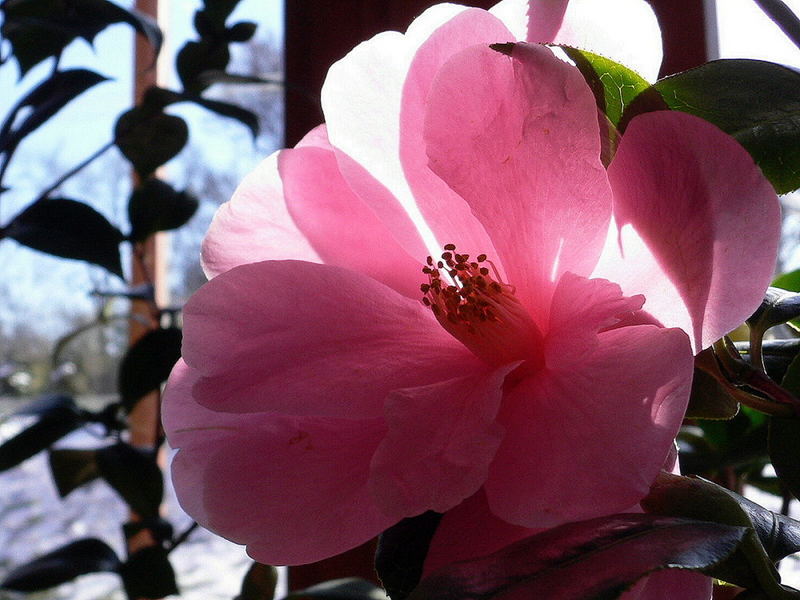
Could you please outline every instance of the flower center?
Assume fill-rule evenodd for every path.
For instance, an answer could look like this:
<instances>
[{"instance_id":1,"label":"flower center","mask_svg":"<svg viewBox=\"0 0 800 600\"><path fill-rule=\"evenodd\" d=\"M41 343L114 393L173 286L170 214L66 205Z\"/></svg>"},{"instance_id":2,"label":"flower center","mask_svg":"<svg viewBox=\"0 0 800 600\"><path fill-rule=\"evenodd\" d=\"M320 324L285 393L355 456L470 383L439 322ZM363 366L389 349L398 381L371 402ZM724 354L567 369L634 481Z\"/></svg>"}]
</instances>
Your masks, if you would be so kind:
<instances>
[{"instance_id":1,"label":"flower center","mask_svg":"<svg viewBox=\"0 0 800 600\"><path fill-rule=\"evenodd\" d=\"M479 357L494 365L535 358L541 348L541 333L526 310L515 296L515 287L502 281L495 265L482 253L471 261L469 254L457 254L455 244L446 244L440 260L435 262L431 256L427 256L427 265L421 271L428 276L428 282L419 286L423 294L422 302L429 307L442 327ZM443 279L443 273L447 274L448 280Z\"/></svg>"}]
</instances>

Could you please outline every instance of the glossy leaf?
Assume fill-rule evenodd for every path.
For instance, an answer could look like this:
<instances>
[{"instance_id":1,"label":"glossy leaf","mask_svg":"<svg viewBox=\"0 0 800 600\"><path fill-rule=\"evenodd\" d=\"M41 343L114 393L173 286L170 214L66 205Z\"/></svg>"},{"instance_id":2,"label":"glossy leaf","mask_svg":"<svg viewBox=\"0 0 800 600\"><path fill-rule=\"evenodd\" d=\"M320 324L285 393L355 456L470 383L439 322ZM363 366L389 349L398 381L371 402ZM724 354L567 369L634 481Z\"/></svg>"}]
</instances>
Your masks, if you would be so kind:
<instances>
[{"instance_id":1,"label":"glossy leaf","mask_svg":"<svg viewBox=\"0 0 800 600\"><path fill-rule=\"evenodd\" d=\"M744 59L723 59L709 62L701 66L660 80L653 87L660 95L666 107L696 115L712 123L739 141L754 159L779 194L800 188L800 73L787 67L764 61ZM646 91L629 106L623 118L624 123L637 114L659 108Z\"/></svg>"},{"instance_id":2,"label":"glossy leaf","mask_svg":"<svg viewBox=\"0 0 800 600\"><path fill-rule=\"evenodd\" d=\"M0 447L0 471L6 470L35 455L83 424L83 417L73 399L66 396L52 396L39 403L32 414L37 417L35 422L13 437L5 441Z\"/></svg>"},{"instance_id":3,"label":"glossy leaf","mask_svg":"<svg viewBox=\"0 0 800 600\"><path fill-rule=\"evenodd\" d=\"M119 568L120 562L115 552L104 542L94 537L73 542L12 570L0 584L0 588L23 592L31 592L50 588L72 580L81 575L98 572L114 572Z\"/></svg>"},{"instance_id":4,"label":"glossy leaf","mask_svg":"<svg viewBox=\"0 0 800 600\"><path fill-rule=\"evenodd\" d=\"M639 514L620 514L555 527L522 540L488 556L448 565L424 579L408 598L412 600L474 600L538 598L553 600L609 600L616 598L648 573L665 568L682 568L705 571L733 553L747 532L745 528L707 522Z\"/></svg>"},{"instance_id":5,"label":"glossy leaf","mask_svg":"<svg viewBox=\"0 0 800 600\"><path fill-rule=\"evenodd\" d=\"M796 498L800 497L800 418L789 418L771 417L769 427L769 446L770 458L776 473L783 484Z\"/></svg>"},{"instance_id":6,"label":"glossy leaf","mask_svg":"<svg viewBox=\"0 0 800 600\"><path fill-rule=\"evenodd\" d=\"M792 42L800 49L800 20L782 0L754 0L761 8L781 29Z\"/></svg>"},{"instance_id":7,"label":"glossy leaf","mask_svg":"<svg viewBox=\"0 0 800 600\"><path fill-rule=\"evenodd\" d=\"M254 562L248 570L242 582L241 590L239 594L234 600L273 600L277 583L277 569L273 566Z\"/></svg>"},{"instance_id":8,"label":"glossy leaf","mask_svg":"<svg viewBox=\"0 0 800 600\"><path fill-rule=\"evenodd\" d=\"M179 192L163 181L152 177L146 180L133 191L128 203L128 214L131 226L129 239L134 242L142 241L156 232L177 229L189 221L196 211L198 206L198 200L185 191Z\"/></svg>"},{"instance_id":9,"label":"glossy leaf","mask_svg":"<svg viewBox=\"0 0 800 600\"><path fill-rule=\"evenodd\" d=\"M176 328L165 328L150 331L137 341L128 351L124 357L120 366L118 385L124 407L126 411L130 412L137 401L150 392L159 389L161 385L167 379L172 368L180 356L182 336L181 331Z\"/></svg>"},{"instance_id":10,"label":"glossy leaf","mask_svg":"<svg viewBox=\"0 0 800 600\"><path fill-rule=\"evenodd\" d=\"M780 592L780 579L773 563L800 550L800 522L768 510L727 489L702 479L685 477L662 473L654 484L649 495L640 504L648 513L693 519L705 520L727 525L747 528L748 532L736 552L725 561L707 572L724 581L750 588L759 588L776 593Z\"/></svg>"},{"instance_id":11,"label":"glossy leaf","mask_svg":"<svg viewBox=\"0 0 800 600\"><path fill-rule=\"evenodd\" d=\"M175 578L175 574L168 558L167 552L161 546L150 546L137 551L130 556L120 569L124 587L129 598L159 599L171 595L179 593Z\"/></svg>"},{"instance_id":12,"label":"glossy leaf","mask_svg":"<svg viewBox=\"0 0 800 600\"><path fill-rule=\"evenodd\" d=\"M615 127L619 127L624 110L635 98L639 97L650 88L650 83L634 71L610 59L584 50L562 45L560 47L575 64L583 76L592 91L599 109L611 122ZM638 101L643 102L643 97Z\"/></svg>"},{"instance_id":13,"label":"glossy leaf","mask_svg":"<svg viewBox=\"0 0 800 600\"><path fill-rule=\"evenodd\" d=\"M344 578L321 583L300 591L294 592L286 596L285 600L388 600L386 594L379 588L370 582L356 578Z\"/></svg>"},{"instance_id":14,"label":"glossy leaf","mask_svg":"<svg viewBox=\"0 0 800 600\"><path fill-rule=\"evenodd\" d=\"M60 497L64 498L72 491L85 484L95 479L99 476L94 450L60 449L50 449L49 454L49 462L52 476Z\"/></svg>"},{"instance_id":15,"label":"glossy leaf","mask_svg":"<svg viewBox=\"0 0 800 600\"><path fill-rule=\"evenodd\" d=\"M747 321L748 326L757 328L761 331L765 331L773 326L785 323L800 316L800 294L775 287L768 287L764 299L759 307Z\"/></svg>"},{"instance_id":16,"label":"glossy leaf","mask_svg":"<svg viewBox=\"0 0 800 600\"><path fill-rule=\"evenodd\" d=\"M686 418L702 419L731 419L736 415L739 409L739 395L743 393L727 382L718 365L712 347L700 352L695 358L695 366L689 405L687 409Z\"/></svg>"},{"instance_id":17,"label":"glossy leaf","mask_svg":"<svg viewBox=\"0 0 800 600\"><path fill-rule=\"evenodd\" d=\"M36 201L14 217L4 228L0 229L0 238L9 237L30 248L60 257L87 261L100 266L119 277L123 277L119 248L119 244L123 239L121 232L116 228L101 214L82 202L64 198L56 198Z\"/></svg>"},{"instance_id":18,"label":"glossy leaf","mask_svg":"<svg viewBox=\"0 0 800 600\"><path fill-rule=\"evenodd\" d=\"M114 488L137 515L144 518L156 517L163 498L163 477L152 453L121 442L95 451L98 473Z\"/></svg>"},{"instance_id":19,"label":"glossy leaf","mask_svg":"<svg viewBox=\"0 0 800 600\"><path fill-rule=\"evenodd\" d=\"M375 560L375 568L382 584L392 600L403 600L417 586L420 580L431 540L441 519L442 514L429 511L418 516L405 519L383 532L379 539Z\"/></svg>"},{"instance_id":20,"label":"glossy leaf","mask_svg":"<svg viewBox=\"0 0 800 600\"><path fill-rule=\"evenodd\" d=\"M11 110L0 128L0 153L12 154L24 137L34 131L73 99L100 82L107 81L106 77L85 69L71 69L56 72L23 97ZM31 109L19 123L14 127L17 116L23 108Z\"/></svg>"},{"instance_id":21,"label":"glossy leaf","mask_svg":"<svg viewBox=\"0 0 800 600\"><path fill-rule=\"evenodd\" d=\"M140 107L134 107L121 115L117 121L114 132L116 144L125 157L130 161L141 178L146 178L157 168L167 162L179 153L187 143L189 134L186 122L180 117Z\"/></svg>"},{"instance_id":22,"label":"glossy leaf","mask_svg":"<svg viewBox=\"0 0 800 600\"><path fill-rule=\"evenodd\" d=\"M127 10L107 0L73 0L66 2L59 0L8 0L0 5L4 17L0 33L8 39L22 75L38 63L48 58L60 55L63 49L75 39L80 37L91 43L96 35L108 26L115 23L127 23L138 33L146 37L153 47L157 54L161 47L162 35L155 21L146 15Z\"/></svg>"},{"instance_id":23,"label":"glossy leaf","mask_svg":"<svg viewBox=\"0 0 800 600\"><path fill-rule=\"evenodd\" d=\"M786 290L796 292L800 292L800 268L780 275L773 280L772 286Z\"/></svg>"}]
</instances>

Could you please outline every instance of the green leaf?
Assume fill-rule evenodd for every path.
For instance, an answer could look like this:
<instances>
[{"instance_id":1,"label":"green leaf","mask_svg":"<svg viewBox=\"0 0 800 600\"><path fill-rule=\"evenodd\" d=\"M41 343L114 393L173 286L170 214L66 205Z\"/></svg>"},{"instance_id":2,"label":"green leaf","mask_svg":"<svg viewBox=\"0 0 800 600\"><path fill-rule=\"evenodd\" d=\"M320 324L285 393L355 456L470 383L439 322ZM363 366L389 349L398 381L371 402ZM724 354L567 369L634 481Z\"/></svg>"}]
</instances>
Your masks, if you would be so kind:
<instances>
[{"instance_id":1,"label":"green leaf","mask_svg":"<svg viewBox=\"0 0 800 600\"><path fill-rule=\"evenodd\" d=\"M248 570L242 582L240 594L233 600L273 600L277 581L277 569L273 566L254 562Z\"/></svg>"},{"instance_id":2,"label":"green leaf","mask_svg":"<svg viewBox=\"0 0 800 600\"><path fill-rule=\"evenodd\" d=\"M114 572L119 568L120 562L115 552L104 542L94 537L73 542L51 552L29 563L13 569L0 584L0 588L22 592L32 592L50 588L72 580L81 575L98 572Z\"/></svg>"},{"instance_id":3,"label":"green leaf","mask_svg":"<svg viewBox=\"0 0 800 600\"><path fill-rule=\"evenodd\" d=\"M60 497L64 498L72 491L85 484L95 479L99 476L94 450L60 449L50 449L49 454L49 462L53 478Z\"/></svg>"},{"instance_id":4,"label":"green leaf","mask_svg":"<svg viewBox=\"0 0 800 600\"><path fill-rule=\"evenodd\" d=\"M121 232L108 222L105 217L84 203L66 198L37 200L12 219L8 225L0 230L0 238L9 237L30 248L64 258L83 260L100 266L119 277L123 277L119 248L119 244L123 239Z\"/></svg>"},{"instance_id":5,"label":"green leaf","mask_svg":"<svg viewBox=\"0 0 800 600\"><path fill-rule=\"evenodd\" d=\"M185 191L179 192L166 183L156 178L151 177L134 189L128 203L128 214L131 225L131 232L128 238L134 242L142 241L158 231L165 231L179 228L189 221L196 211L198 206L198 200Z\"/></svg>"},{"instance_id":6,"label":"green leaf","mask_svg":"<svg viewBox=\"0 0 800 600\"><path fill-rule=\"evenodd\" d=\"M127 596L133 598L159 599L171 595L180 593L176 584L174 571L168 559L167 553L161 546L150 546L133 553L119 570Z\"/></svg>"},{"instance_id":7,"label":"green leaf","mask_svg":"<svg viewBox=\"0 0 800 600\"><path fill-rule=\"evenodd\" d=\"M800 496L800 419L794 418L771 417L769 425L769 438L768 438L770 457L776 473L784 485L796 498Z\"/></svg>"},{"instance_id":8,"label":"green leaf","mask_svg":"<svg viewBox=\"0 0 800 600\"><path fill-rule=\"evenodd\" d=\"M40 400L32 407L16 413L22 415L26 414L36 416L36 420L33 424L0 445L0 471L6 470L33 456L46 448L83 424L83 416L72 398L65 396L49 396Z\"/></svg>"},{"instance_id":9,"label":"green leaf","mask_svg":"<svg viewBox=\"0 0 800 600\"><path fill-rule=\"evenodd\" d=\"M765 297L760 306L747 321L748 325L752 328L757 328L761 331L765 331L774 326L785 323L800 316L800 294L775 287L769 287L765 293Z\"/></svg>"},{"instance_id":10,"label":"green leaf","mask_svg":"<svg viewBox=\"0 0 800 600\"><path fill-rule=\"evenodd\" d=\"M139 449L121 442L96 451L96 461L99 474L114 488L137 515L143 518L157 517L163 497L163 476L153 454L148 451Z\"/></svg>"},{"instance_id":11,"label":"green leaf","mask_svg":"<svg viewBox=\"0 0 800 600\"><path fill-rule=\"evenodd\" d=\"M405 519L383 532L379 539L375 560L375 568L382 584L392 600L404 600L418 584L421 577L430 542L441 519L442 514L431 511L418 516Z\"/></svg>"},{"instance_id":12,"label":"green leaf","mask_svg":"<svg viewBox=\"0 0 800 600\"><path fill-rule=\"evenodd\" d=\"M0 32L9 41L22 75L38 63L50 57L59 56L65 47L79 37L91 43L96 35L108 26L115 23L126 23L132 26L136 32L146 37L158 54L162 41L162 34L154 20L135 11L129 11L107 0L71 0L67 2L60 0L7 0L0 5L4 17Z\"/></svg>"},{"instance_id":13,"label":"green leaf","mask_svg":"<svg viewBox=\"0 0 800 600\"><path fill-rule=\"evenodd\" d=\"M186 122L180 117L141 107L134 107L121 115L117 121L114 132L116 144L125 157L132 163L134 168L141 178L145 179L157 168L171 159L181 151L188 141L189 131Z\"/></svg>"},{"instance_id":14,"label":"green leaf","mask_svg":"<svg viewBox=\"0 0 800 600\"><path fill-rule=\"evenodd\" d=\"M742 393L736 388L728 384L718 365L712 347L700 352L695 358L695 366L689 405L687 409L686 418L695 419L732 419L738 413L739 407L738 395Z\"/></svg>"},{"instance_id":15,"label":"green leaf","mask_svg":"<svg viewBox=\"0 0 800 600\"><path fill-rule=\"evenodd\" d=\"M650 87L649 82L632 70L612 60L593 53L568 46L558 45L576 65L594 94L597 105L601 112L605 114L615 127L619 127L624 110L635 98L642 96Z\"/></svg>"},{"instance_id":16,"label":"green leaf","mask_svg":"<svg viewBox=\"0 0 800 600\"><path fill-rule=\"evenodd\" d=\"M486 557L451 564L425 578L408 598L412 600L485 600L507 598L555 598L567 600L610 600L616 598L649 573L666 568L683 568L705 572L733 553L748 531L744 528L707 522L639 514L621 514L558 526L515 543Z\"/></svg>"},{"instance_id":17,"label":"green leaf","mask_svg":"<svg viewBox=\"0 0 800 600\"><path fill-rule=\"evenodd\" d=\"M379 588L370 582L357 578L344 578L321 583L300 591L294 592L286 596L284 600L387 600L386 594Z\"/></svg>"},{"instance_id":18,"label":"green leaf","mask_svg":"<svg viewBox=\"0 0 800 600\"><path fill-rule=\"evenodd\" d=\"M739 141L754 159L778 193L783 194L800 188L800 73L780 65L764 61L745 59L723 59L709 62L701 66L660 80L653 86L668 108L695 115L712 123ZM647 90L629 106L622 120L626 122L637 115L657 108Z\"/></svg>"},{"instance_id":19,"label":"green leaf","mask_svg":"<svg viewBox=\"0 0 800 600\"><path fill-rule=\"evenodd\" d=\"M97 73L84 69L73 69L56 72L33 89L14 105L0 128L0 153L7 153L6 160L14 151L23 138L35 130L53 116L69 102L93 86L109 79ZM31 109L22 120L13 127L21 110L26 107Z\"/></svg>"},{"instance_id":20,"label":"green leaf","mask_svg":"<svg viewBox=\"0 0 800 600\"><path fill-rule=\"evenodd\" d=\"M771 286L794 292L800 292L800 269L792 271L780 275L774 279Z\"/></svg>"},{"instance_id":21,"label":"green leaf","mask_svg":"<svg viewBox=\"0 0 800 600\"><path fill-rule=\"evenodd\" d=\"M137 402L148 393L159 389L161 385L168 377L174 365L180 357L182 336L179 328L163 328L151 331L144 335L128 350L121 363L118 380L118 385L124 409L129 413Z\"/></svg>"},{"instance_id":22,"label":"green leaf","mask_svg":"<svg viewBox=\"0 0 800 600\"><path fill-rule=\"evenodd\" d=\"M774 513L729 490L705 480L662 473L655 482L649 495L642 500L641 505L647 513L715 522L721 524L747 528L748 532L737 551L726 560L706 572L724 581L749 588L760 588L781 598L780 578L774 566L774 562L800 550L800 523L783 515Z\"/></svg>"}]
</instances>

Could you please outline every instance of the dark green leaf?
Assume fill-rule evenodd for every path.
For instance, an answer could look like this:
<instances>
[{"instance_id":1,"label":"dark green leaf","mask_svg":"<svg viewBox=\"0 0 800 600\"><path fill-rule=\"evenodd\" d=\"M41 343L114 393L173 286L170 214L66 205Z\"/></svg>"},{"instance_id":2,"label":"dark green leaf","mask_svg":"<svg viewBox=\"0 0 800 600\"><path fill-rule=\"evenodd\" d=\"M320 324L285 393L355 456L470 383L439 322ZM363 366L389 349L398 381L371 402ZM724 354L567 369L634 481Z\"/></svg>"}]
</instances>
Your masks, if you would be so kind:
<instances>
[{"instance_id":1,"label":"dark green leaf","mask_svg":"<svg viewBox=\"0 0 800 600\"><path fill-rule=\"evenodd\" d=\"M69 102L93 86L108 79L94 72L83 69L72 69L55 73L23 97L11 110L0 128L0 153L12 154L24 137L32 132L54 115ZM19 111L27 107L31 109L18 125L12 129Z\"/></svg>"},{"instance_id":2,"label":"dark green leaf","mask_svg":"<svg viewBox=\"0 0 800 600\"><path fill-rule=\"evenodd\" d=\"M754 0L762 9L781 29L792 42L800 49L800 20L782 0Z\"/></svg>"},{"instance_id":3,"label":"dark green leaf","mask_svg":"<svg viewBox=\"0 0 800 600\"><path fill-rule=\"evenodd\" d=\"M156 517L163 498L163 479L161 471L152 452L139 449L121 442L96 451L96 461L99 474L114 488L137 515L144 518Z\"/></svg>"},{"instance_id":4,"label":"dark green leaf","mask_svg":"<svg viewBox=\"0 0 800 600\"><path fill-rule=\"evenodd\" d=\"M159 599L179 592L176 584L174 571L168 559L166 551L161 546L150 546L133 553L119 570L125 590L129 598L136 598Z\"/></svg>"},{"instance_id":5,"label":"dark green leaf","mask_svg":"<svg viewBox=\"0 0 800 600\"><path fill-rule=\"evenodd\" d=\"M245 42L251 39L255 33L257 28L257 24L253 22L239 22L230 27L228 31L228 41L233 42Z\"/></svg>"},{"instance_id":6,"label":"dark green leaf","mask_svg":"<svg viewBox=\"0 0 800 600\"><path fill-rule=\"evenodd\" d=\"M751 317L746 320L750 328L757 328L761 331L765 331L773 326L785 323L800 316L800 294L774 287L769 287L761 304Z\"/></svg>"},{"instance_id":7,"label":"dark green leaf","mask_svg":"<svg viewBox=\"0 0 800 600\"><path fill-rule=\"evenodd\" d=\"M277 569L273 566L254 562L248 570L242 582L241 590L239 594L234 600L273 600L277 581Z\"/></svg>"},{"instance_id":8,"label":"dark green leaf","mask_svg":"<svg viewBox=\"0 0 800 600\"><path fill-rule=\"evenodd\" d=\"M489 600L495 598L547 598L553 600L610 600L616 598L648 573L667 568L681 568L703 571L711 568L734 552L747 532L745 528L706 522L638 514L622 514L558 526L520 541L486 557L451 564L425 578L408 600Z\"/></svg>"},{"instance_id":9,"label":"dark green leaf","mask_svg":"<svg viewBox=\"0 0 800 600\"><path fill-rule=\"evenodd\" d=\"M774 279L771 285L775 287L794 292L800 292L800 269L784 273Z\"/></svg>"},{"instance_id":10,"label":"dark green leaf","mask_svg":"<svg viewBox=\"0 0 800 600\"><path fill-rule=\"evenodd\" d=\"M84 484L96 479L99 475L95 458L95 451L91 450L63 449L50 449L49 454L49 461L52 475L61 499L65 497L71 492Z\"/></svg>"},{"instance_id":11,"label":"dark green leaf","mask_svg":"<svg viewBox=\"0 0 800 600\"><path fill-rule=\"evenodd\" d=\"M197 199L185 192L179 192L166 183L156 178L148 178L133 191L128 204L128 214L131 225L131 232L128 238L134 242L143 241L155 232L176 229L184 225L196 212L198 205Z\"/></svg>"},{"instance_id":12,"label":"dark green leaf","mask_svg":"<svg viewBox=\"0 0 800 600\"><path fill-rule=\"evenodd\" d=\"M0 447L0 471L6 470L35 455L80 426L83 422L82 414L72 398L64 396L55 396L46 399L34 413L38 418L34 423L4 443Z\"/></svg>"},{"instance_id":13,"label":"dark green leaf","mask_svg":"<svg viewBox=\"0 0 800 600\"><path fill-rule=\"evenodd\" d=\"M375 568L382 584L392 600L403 600L418 585L431 540L441 519L442 514L429 511L419 516L405 519L383 532L379 539L375 560Z\"/></svg>"},{"instance_id":14,"label":"dark green leaf","mask_svg":"<svg viewBox=\"0 0 800 600\"><path fill-rule=\"evenodd\" d=\"M207 86L199 79L202 73L209 70L218 71L224 71L230 60L230 54L227 44L224 40L208 39L187 42L177 55L176 62L176 68L184 89L188 94L200 94Z\"/></svg>"},{"instance_id":15,"label":"dark green leaf","mask_svg":"<svg viewBox=\"0 0 800 600\"><path fill-rule=\"evenodd\" d=\"M115 143L126 158L132 163L134 168L143 179L179 153L187 143L189 134L186 122L180 117L138 107L134 107L120 116L115 127Z\"/></svg>"},{"instance_id":16,"label":"dark green leaf","mask_svg":"<svg viewBox=\"0 0 800 600\"><path fill-rule=\"evenodd\" d=\"M82 202L64 198L55 198L36 201L13 218L7 226L0 230L0 238L9 237L30 248L65 258L83 260L100 266L119 277L123 277L119 248L119 244L123 239L122 234L101 214Z\"/></svg>"},{"instance_id":17,"label":"dark green leaf","mask_svg":"<svg viewBox=\"0 0 800 600\"><path fill-rule=\"evenodd\" d=\"M745 587L776 591L780 590L779 577L773 563L800 550L800 522L768 510L731 491L703 479L684 477L662 473L653 486L650 493L641 503L646 512L657 514L710 521L722 524L748 528L748 533L737 551L729 559L713 568L708 573L722 580Z\"/></svg>"},{"instance_id":18,"label":"dark green leaf","mask_svg":"<svg viewBox=\"0 0 800 600\"><path fill-rule=\"evenodd\" d=\"M370 582L356 578L343 578L318 584L301 591L294 592L286 596L285 600L387 600L387 597L383 591Z\"/></svg>"},{"instance_id":19,"label":"dark green leaf","mask_svg":"<svg viewBox=\"0 0 800 600\"><path fill-rule=\"evenodd\" d=\"M29 69L47 58L59 55L68 44L79 37L91 43L98 33L113 23L127 23L150 41L157 53L160 49L162 38L160 30L151 18L133 11L129 11L107 0L72 0L68 3L61 0L7 0L1 4L4 18L0 33L9 40L14 55L18 62L21 74L25 74Z\"/></svg>"},{"instance_id":20,"label":"dark green leaf","mask_svg":"<svg viewBox=\"0 0 800 600\"><path fill-rule=\"evenodd\" d=\"M800 419L794 418L771 417L769 427L769 448L771 461L780 480L796 498L800 495Z\"/></svg>"},{"instance_id":21,"label":"dark green leaf","mask_svg":"<svg viewBox=\"0 0 800 600\"><path fill-rule=\"evenodd\" d=\"M159 389L161 384L167 379L172 368L180 357L182 336L180 330L176 328L155 329L142 337L129 349L120 366L118 385L124 407L126 411L130 412L137 401L150 392Z\"/></svg>"},{"instance_id":22,"label":"dark green leaf","mask_svg":"<svg viewBox=\"0 0 800 600\"><path fill-rule=\"evenodd\" d=\"M5 589L23 592L29 592L47 589L72 580L81 575L98 572L114 572L119 568L120 562L115 552L104 542L95 538L87 538L66 545L10 572L0 586Z\"/></svg>"},{"instance_id":23,"label":"dark green leaf","mask_svg":"<svg viewBox=\"0 0 800 600\"><path fill-rule=\"evenodd\" d=\"M727 383L719 368L712 348L708 348L698 354L695 358L695 366L690 399L686 414L686 418L703 419L731 419L736 415L739 409L739 403L737 397L742 392Z\"/></svg>"},{"instance_id":24,"label":"dark green leaf","mask_svg":"<svg viewBox=\"0 0 800 600\"><path fill-rule=\"evenodd\" d=\"M593 53L568 46L559 46L576 65L594 94L597 105L600 111L605 114L615 127L619 127L624 110L634 99L640 96L650 88L650 84L637 73L614 61Z\"/></svg>"},{"instance_id":25,"label":"dark green leaf","mask_svg":"<svg viewBox=\"0 0 800 600\"><path fill-rule=\"evenodd\" d=\"M800 73L780 65L763 61L744 59L714 60L701 66L660 80L653 87L660 95L668 108L696 115L712 123L738 140L754 159L778 193L786 193L800 187ZM646 91L631 104L623 117L623 123L638 114L656 109Z\"/></svg>"}]
</instances>

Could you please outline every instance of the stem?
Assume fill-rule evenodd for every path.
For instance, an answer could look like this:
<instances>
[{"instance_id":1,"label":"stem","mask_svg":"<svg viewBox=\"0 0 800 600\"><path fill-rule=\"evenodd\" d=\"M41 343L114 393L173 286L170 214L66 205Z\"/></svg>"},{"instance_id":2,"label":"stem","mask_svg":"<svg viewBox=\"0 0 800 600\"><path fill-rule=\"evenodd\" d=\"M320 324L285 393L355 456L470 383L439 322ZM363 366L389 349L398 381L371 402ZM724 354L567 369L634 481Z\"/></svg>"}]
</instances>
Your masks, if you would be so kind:
<instances>
[{"instance_id":1,"label":"stem","mask_svg":"<svg viewBox=\"0 0 800 600\"><path fill-rule=\"evenodd\" d=\"M749 328L750 346L749 350L751 365L759 370L763 373L766 373L766 369L762 352L763 338L765 332L761 327L751 326Z\"/></svg>"},{"instance_id":2,"label":"stem","mask_svg":"<svg viewBox=\"0 0 800 600\"><path fill-rule=\"evenodd\" d=\"M176 538L170 547L166 552L169 553L185 541L198 526L198 522L194 522Z\"/></svg>"},{"instance_id":3,"label":"stem","mask_svg":"<svg viewBox=\"0 0 800 600\"><path fill-rule=\"evenodd\" d=\"M38 202L47 198L50 194L64 183L68 179L75 175L108 150L115 145L115 141L113 140L108 142L80 163L57 179L56 181L43 191L35 201Z\"/></svg>"}]
</instances>

